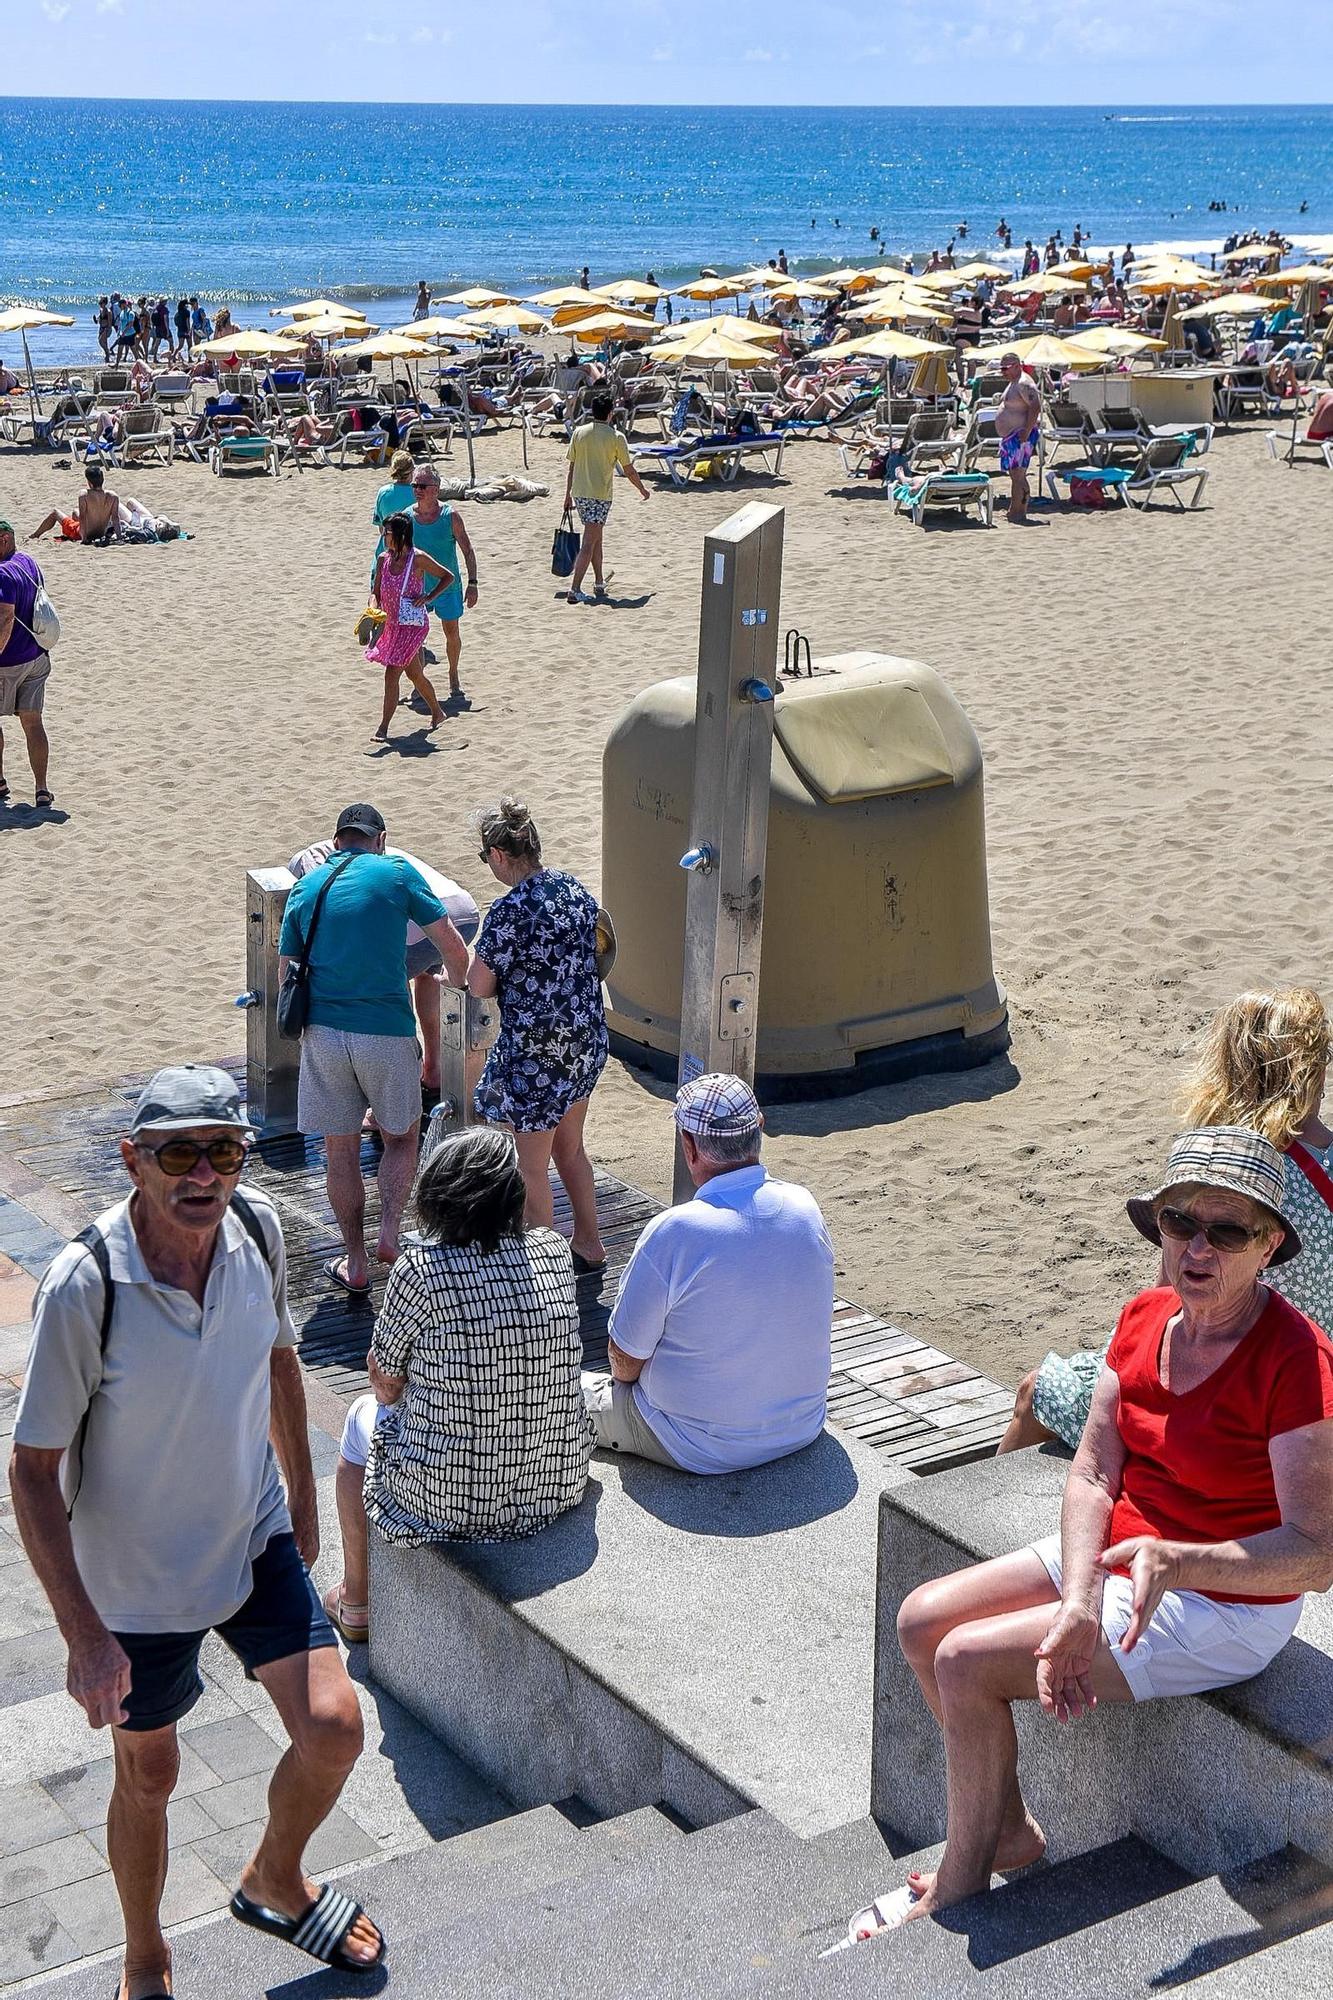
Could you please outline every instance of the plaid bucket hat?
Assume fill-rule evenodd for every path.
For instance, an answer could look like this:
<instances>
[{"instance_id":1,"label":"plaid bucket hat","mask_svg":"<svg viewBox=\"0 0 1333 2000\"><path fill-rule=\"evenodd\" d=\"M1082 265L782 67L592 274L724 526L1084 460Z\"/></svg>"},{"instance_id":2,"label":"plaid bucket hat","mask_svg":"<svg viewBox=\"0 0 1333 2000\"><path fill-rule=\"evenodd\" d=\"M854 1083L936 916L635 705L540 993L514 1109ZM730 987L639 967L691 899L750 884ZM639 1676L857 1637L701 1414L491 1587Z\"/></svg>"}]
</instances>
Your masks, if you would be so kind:
<instances>
[{"instance_id":1,"label":"plaid bucket hat","mask_svg":"<svg viewBox=\"0 0 1333 2000\"><path fill-rule=\"evenodd\" d=\"M1302 1247L1298 1231L1285 1214L1286 1170L1282 1153L1260 1134L1242 1127L1220 1126L1191 1130L1181 1135L1172 1146L1164 1180L1155 1191L1131 1198L1125 1206L1132 1223L1147 1240L1160 1247L1161 1237L1154 1215L1155 1204L1171 1189L1187 1184L1214 1187L1248 1197L1270 1212L1283 1228L1285 1236L1270 1259L1270 1267L1285 1263L1299 1254Z\"/></svg>"}]
</instances>

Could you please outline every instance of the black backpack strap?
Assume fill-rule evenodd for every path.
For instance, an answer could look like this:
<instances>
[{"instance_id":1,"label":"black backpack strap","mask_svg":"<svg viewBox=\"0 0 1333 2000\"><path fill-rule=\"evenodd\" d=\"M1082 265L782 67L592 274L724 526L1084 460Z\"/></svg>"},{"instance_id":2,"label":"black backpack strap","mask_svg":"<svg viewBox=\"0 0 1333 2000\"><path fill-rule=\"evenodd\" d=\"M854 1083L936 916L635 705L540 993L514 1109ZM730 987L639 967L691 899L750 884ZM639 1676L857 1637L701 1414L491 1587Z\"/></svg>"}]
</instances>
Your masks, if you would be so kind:
<instances>
[{"instance_id":1,"label":"black backpack strap","mask_svg":"<svg viewBox=\"0 0 1333 2000\"><path fill-rule=\"evenodd\" d=\"M262 1225L254 1208L238 1190L233 1193L230 1206L242 1223L248 1234L260 1251L273 1276L277 1275L272 1254Z\"/></svg>"},{"instance_id":2,"label":"black backpack strap","mask_svg":"<svg viewBox=\"0 0 1333 2000\"><path fill-rule=\"evenodd\" d=\"M86 1250L96 1264L103 1282L103 1301L99 1331L100 1354L105 1357L115 1305L115 1283L111 1272L109 1255L105 1239L96 1225L89 1225L73 1239ZM73 1509L83 1482L83 1457L92 1404L91 1399L82 1417L77 1438L78 1464L78 1480L66 1513L72 1517Z\"/></svg>"}]
</instances>

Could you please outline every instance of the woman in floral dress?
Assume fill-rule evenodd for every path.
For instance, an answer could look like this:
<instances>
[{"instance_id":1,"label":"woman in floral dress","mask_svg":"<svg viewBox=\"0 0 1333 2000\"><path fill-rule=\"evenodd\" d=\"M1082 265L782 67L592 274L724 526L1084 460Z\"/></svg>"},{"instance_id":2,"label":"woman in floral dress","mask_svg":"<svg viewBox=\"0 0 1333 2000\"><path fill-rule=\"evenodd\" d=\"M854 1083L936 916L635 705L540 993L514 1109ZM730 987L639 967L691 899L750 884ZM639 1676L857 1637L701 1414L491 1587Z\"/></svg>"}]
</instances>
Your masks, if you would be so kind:
<instances>
[{"instance_id":1,"label":"woman in floral dress","mask_svg":"<svg viewBox=\"0 0 1333 2000\"><path fill-rule=\"evenodd\" d=\"M606 1263L596 1212L593 1170L583 1143L588 1101L609 1054L597 957L597 900L572 875L543 866L539 834L523 801L506 796L478 817L480 856L508 891L491 906L477 939L468 988L479 998L499 997L501 1026L474 1096L478 1117L513 1128L527 1194L528 1227L552 1227L553 1205L548 1169L552 1159L570 1200L574 1223L571 1245L575 1270L582 1276Z\"/></svg>"},{"instance_id":2,"label":"woman in floral dress","mask_svg":"<svg viewBox=\"0 0 1333 2000\"><path fill-rule=\"evenodd\" d=\"M1333 1051L1333 1028L1317 993L1297 987L1272 994L1242 993L1214 1018L1203 1044L1197 1069L1180 1101L1185 1127L1238 1126L1259 1132L1285 1154L1284 1210L1299 1231L1302 1252L1278 1269L1265 1271L1263 1279L1327 1332L1333 1333L1333 1134L1320 1117L1328 1064ZM1106 1349L1099 1347L1062 1355L1053 1351L1020 1383L1013 1417L998 1450L1003 1452L1054 1439L1078 1449Z\"/></svg>"},{"instance_id":3,"label":"woman in floral dress","mask_svg":"<svg viewBox=\"0 0 1333 2000\"><path fill-rule=\"evenodd\" d=\"M424 670L423 649L429 622L428 606L455 581L451 573L427 553L413 551L413 522L405 512L391 515L384 525L385 547L376 564L372 599L385 614L385 624L377 639L365 649L364 658L384 668L384 695L381 722L375 740L386 741L398 704L401 680L404 673L429 706L431 731L446 719L433 687Z\"/></svg>"}]
</instances>

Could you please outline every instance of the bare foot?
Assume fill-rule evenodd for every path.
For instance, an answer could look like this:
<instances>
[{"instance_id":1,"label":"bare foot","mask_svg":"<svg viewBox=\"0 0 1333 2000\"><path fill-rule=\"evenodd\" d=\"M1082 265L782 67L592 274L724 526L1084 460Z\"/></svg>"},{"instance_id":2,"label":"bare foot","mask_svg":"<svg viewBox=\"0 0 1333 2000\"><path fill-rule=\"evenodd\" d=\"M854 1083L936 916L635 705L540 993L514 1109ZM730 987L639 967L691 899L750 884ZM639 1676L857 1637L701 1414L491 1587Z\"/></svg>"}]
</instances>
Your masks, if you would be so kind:
<instances>
[{"instance_id":1,"label":"bare foot","mask_svg":"<svg viewBox=\"0 0 1333 2000\"><path fill-rule=\"evenodd\" d=\"M170 1949L163 1940L161 1955L150 1962L131 1966L127 1961L123 1969L118 2000L150 2000L148 1997L172 1992L171 1960Z\"/></svg>"},{"instance_id":2,"label":"bare foot","mask_svg":"<svg viewBox=\"0 0 1333 2000\"><path fill-rule=\"evenodd\" d=\"M385 742L389 741L389 732L387 728L380 728L375 731L372 740L380 742Z\"/></svg>"},{"instance_id":3,"label":"bare foot","mask_svg":"<svg viewBox=\"0 0 1333 2000\"><path fill-rule=\"evenodd\" d=\"M1006 1830L1001 1839L992 1867L992 1873L1008 1874L1033 1865L1043 1858L1046 1850L1046 1838L1038 1823L1027 1814L1024 1826ZM937 1877L934 1871L908 1870L907 1881L912 1890L923 1897L933 1894Z\"/></svg>"},{"instance_id":4,"label":"bare foot","mask_svg":"<svg viewBox=\"0 0 1333 2000\"><path fill-rule=\"evenodd\" d=\"M428 725L428 733L432 733L441 726L446 719L444 709L440 709L430 717Z\"/></svg>"},{"instance_id":5,"label":"bare foot","mask_svg":"<svg viewBox=\"0 0 1333 2000\"><path fill-rule=\"evenodd\" d=\"M320 1886L308 1877L302 1876L303 1895L298 1898L274 1883L267 1882L251 1860L242 1871L240 1888L249 1899L285 1916L300 1918L320 1894ZM350 1957L366 1965L374 1964L382 1949L383 1940L377 1928L363 1912L342 1941L342 1950Z\"/></svg>"},{"instance_id":6,"label":"bare foot","mask_svg":"<svg viewBox=\"0 0 1333 2000\"><path fill-rule=\"evenodd\" d=\"M587 1241L576 1239L571 1239L571 1252L589 1265L598 1266L606 1263L607 1253L599 1237Z\"/></svg>"}]
</instances>

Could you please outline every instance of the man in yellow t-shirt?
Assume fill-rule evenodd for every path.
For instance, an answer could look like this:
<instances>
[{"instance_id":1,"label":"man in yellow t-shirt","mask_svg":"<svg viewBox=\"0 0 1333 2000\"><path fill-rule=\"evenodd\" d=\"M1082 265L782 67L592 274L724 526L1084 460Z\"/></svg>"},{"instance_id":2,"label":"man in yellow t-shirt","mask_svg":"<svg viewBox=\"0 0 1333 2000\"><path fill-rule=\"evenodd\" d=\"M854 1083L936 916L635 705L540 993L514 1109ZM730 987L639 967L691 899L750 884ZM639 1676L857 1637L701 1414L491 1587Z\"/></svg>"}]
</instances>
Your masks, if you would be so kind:
<instances>
[{"instance_id":1,"label":"man in yellow t-shirt","mask_svg":"<svg viewBox=\"0 0 1333 2000\"><path fill-rule=\"evenodd\" d=\"M580 589L589 566L593 567L595 599L604 599L606 579L603 568L603 533L612 506L614 474L619 467L645 502L650 495L632 464L626 439L611 423L614 400L610 388L599 384L590 397L591 420L575 427L568 449L568 467L564 506L566 513L576 508L582 525L582 539L566 598L572 604L590 601Z\"/></svg>"}]
</instances>

